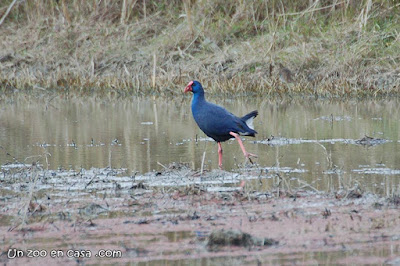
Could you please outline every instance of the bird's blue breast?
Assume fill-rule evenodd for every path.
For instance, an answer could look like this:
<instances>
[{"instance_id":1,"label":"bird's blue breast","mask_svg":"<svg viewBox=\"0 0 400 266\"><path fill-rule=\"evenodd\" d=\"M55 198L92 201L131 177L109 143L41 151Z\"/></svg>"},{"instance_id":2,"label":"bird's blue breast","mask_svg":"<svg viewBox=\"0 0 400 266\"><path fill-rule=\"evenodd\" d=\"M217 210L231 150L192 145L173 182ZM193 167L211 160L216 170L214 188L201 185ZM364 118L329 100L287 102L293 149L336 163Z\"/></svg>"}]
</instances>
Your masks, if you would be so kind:
<instances>
[{"instance_id":1,"label":"bird's blue breast","mask_svg":"<svg viewBox=\"0 0 400 266\"><path fill-rule=\"evenodd\" d=\"M193 98L192 105L192 110L193 116L196 122L202 131L208 136L219 142L228 140L233 137L228 133L232 131L236 132L237 130L236 126L239 121L234 121L238 119L227 111L221 107L207 102L205 100Z\"/></svg>"}]
</instances>

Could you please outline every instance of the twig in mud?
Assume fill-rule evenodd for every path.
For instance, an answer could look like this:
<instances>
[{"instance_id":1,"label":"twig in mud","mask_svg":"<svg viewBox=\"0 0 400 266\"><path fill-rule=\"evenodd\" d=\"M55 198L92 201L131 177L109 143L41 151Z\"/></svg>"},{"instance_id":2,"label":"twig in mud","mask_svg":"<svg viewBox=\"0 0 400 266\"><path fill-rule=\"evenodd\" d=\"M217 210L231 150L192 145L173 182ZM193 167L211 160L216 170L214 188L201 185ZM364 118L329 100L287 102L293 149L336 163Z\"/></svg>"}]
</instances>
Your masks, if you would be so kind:
<instances>
[{"instance_id":1,"label":"twig in mud","mask_svg":"<svg viewBox=\"0 0 400 266\"><path fill-rule=\"evenodd\" d=\"M314 187L304 181L303 181L299 179L297 179L298 182L304 186L300 187L300 189L307 187L311 188L313 190L316 192L320 193L320 191Z\"/></svg>"},{"instance_id":2,"label":"twig in mud","mask_svg":"<svg viewBox=\"0 0 400 266\"><path fill-rule=\"evenodd\" d=\"M244 208L243 203L241 200L240 203L241 207L247 218L249 222L253 222L257 219L255 218L251 218L253 217L249 216L248 211L247 213L245 206Z\"/></svg>"},{"instance_id":3,"label":"twig in mud","mask_svg":"<svg viewBox=\"0 0 400 266\"><path fill-rule=\"evenodd\" d=\"M30 159L40 157L38 158L42 158L42 155L32 155L27 157L24 159L24 163L25 162Z\"/></svg>"},{"instance_id":4,"label":"twig in mud","mask_svg":"<svg viewBox=\"0 0 400 266\"><path fill-rule=\"evenodd\" d=\"M328 168L329 166L328 170L329 169L333 166L332 165L331 157L327 151L326 147L319 142L314 142L317 144L321 146L325 152L327 161L328 163Z\"/></svg>"},{"instance_id":5,"label":"twig in mud","mask_svg":"<svg viewBox=\"0 0 400 266\"><path fill-rule=\"evenodd\" d=\"M71 192L71 190L75 185L79 183L79 181L75 181L77 182L72 183L68 189L67 188L67 192Z\"/></svg>"},{"instance_id":6,"label":"twig in mud","mask_svg":"<svg viewBox=\"0 0 400 266\"><path fill-rule=\"evenodd\" d=\"M183 176L181 175L182 178L187 177L192 171L190 168L186 173L185 172Z\"/></svg>"},{"instance_id":7,"label":"twig in mud","mask_svg":"<svg viewBox=\"0 0 400 266\"><path fill-rule=\"evenodd\" d=\"M133 175L131 176L132 182L136 182L136 175L140 172L136 171L135 171Z\"/></svg>"},{"instance_id":8,"label":"twig in mud","mask_svg":"<svg viewBox=\"0 0 400 266\"><path fill-rule=\"evenodd\" d=\"M44 158L45 156L46 166L47 170L49 170L49 166L48 157L49 155L51 158L51 153L48 152L45 147L43 147L44 151Z\"/></svg>"},{"instance_id":9,"label":"twig in mud","mask_svg":"<svg viewBox=\"0 0 400 266\"><path fill-rule=\"evenodd\" d=\"M55 228L56 228L57 231L60 231L60 228L55 225L54 223L49 223Z\"/></svg>"},{"instance_id":10,"label":"twig in mud","mask_svg":"<svg viewBox=\"0 0 400 266\"><path fill-rule=\"evenodd\" d=\"M277 178L278 177L280 181L278 185L278 198L280 195L280 190L279 192L280 185L282 182L283 181L286 187L287 191L290 195L295 195L292 191L292 190L288 182L287 183L287 179L283 177L278 173L276 173Z\"/></svg>"},{"instance_id":11,"label":"twig in mud","mask_svg":"<svg viewBox=\"0 0 400 266\"><path fill-rule=\"evenodd\" d=\"M157 164L161 166L166 170L170 169L169 168L162 164L158 161L157 160Z\"/></svg>"},{"instance_id":12,"label":"twig in mud","mask_svg":"<svg viewBox=\"0 0 400 266\"><path fill-rule=\"evenodd\" d=\"M201 174L202 175L203 175L204 165L205 158L206 152L205 150L203 153L201 167L201 172L200 170Z\"/></svg>"},{"instance_id":13,"label":"twig in mud","mask_svg":"<svg viewBox=\"0 0 400 266\"><path fill-rule=\"evenodd\" d=\"M96 173L93 178L85 185L85 189L87 189L88 186L93 183L94 179L98 176L97 175Z\"/></svg>"},{"instance_id":14,"label":"twig in mud","mask_svg":"<svg viewBox=\"0 0 400 266\"><path fill-rule=\"evenodd\" d=\"M280 196L280 185L282 181L281 177L280 177L279 173L276 173L277 178L278 176L279 181L277 185L277 195L279 199Z\"/></svg>"},{"instance_id":15,"label":"twig in mud","mask_svg":"<svg viewBox=\"0 0 400 266\"><path fill-rule=\"evenodd\" d=\"M262 169L258 169L260 170L258 177L257 176L260 185L262 185L262 178L261 177L264 171L264 169L260 168ZM268 172L269 171L266 171L266 175Z\"/></svg>"},{"instance_id":16,"label":"twig in mud","mask_svg":"<svg viewBox=\"0 0 400 266\"><path fill-rule=\"evenodd\" d=\"M22 208L22 220L20 225L18 226L22 226L22 227L26 225L27 215L30 203L32 199L33 193L35 189L39 174L37 173L38 167L36 163L33 163L31 168L32 172L31 171L32 176L29 189L29 193L26 199L25 203Z\"/></svg>"}]
</instances>

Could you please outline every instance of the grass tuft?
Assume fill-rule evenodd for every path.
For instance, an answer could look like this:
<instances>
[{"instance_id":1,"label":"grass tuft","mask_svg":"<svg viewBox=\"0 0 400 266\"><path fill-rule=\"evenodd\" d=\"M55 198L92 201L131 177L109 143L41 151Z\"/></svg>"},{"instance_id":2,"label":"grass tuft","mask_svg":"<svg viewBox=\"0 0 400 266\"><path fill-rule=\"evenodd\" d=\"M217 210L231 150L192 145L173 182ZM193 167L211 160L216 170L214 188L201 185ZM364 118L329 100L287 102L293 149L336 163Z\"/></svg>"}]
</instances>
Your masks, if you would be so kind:
<instances>
[{"instance_id":1,"label":"grass tuft","mask_svg":"<svg viewBox=\"0 0 400 266\"><path fill-rule=\"evenodd\" d=\"M400 5L394 0L362 1L353 0L249 1L196 0L174 1L159 0L155 1L121 0L117 1L51 1L15 1L7 0L0 5L0 35L4 36L0 45L0 87L1 91L29 90L37 88L53 91L87 93L94 91L114 92L126 95L133 94L181 94L182 89L189 80L198 79L205 85L210 94L274 94L278 95L289 94L315 95L329 97L398 95L400 86ZM283 68L290 70L292 78L285 81L280 73Z\"/></svg>"}]
</instances>

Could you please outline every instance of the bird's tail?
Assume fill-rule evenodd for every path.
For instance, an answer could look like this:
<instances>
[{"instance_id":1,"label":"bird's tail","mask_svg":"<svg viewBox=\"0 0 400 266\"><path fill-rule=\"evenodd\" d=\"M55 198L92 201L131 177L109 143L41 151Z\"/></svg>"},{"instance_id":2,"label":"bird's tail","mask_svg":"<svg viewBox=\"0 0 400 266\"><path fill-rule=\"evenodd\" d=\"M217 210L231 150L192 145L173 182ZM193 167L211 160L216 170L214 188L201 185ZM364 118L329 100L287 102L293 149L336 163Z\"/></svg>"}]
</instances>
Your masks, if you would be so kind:
<instances>
[{"instance_id":1,"label":"bird's tail","mask_svg":"<svg viewBox=\"0 0 400 266\"><path fill-rule=\"evenodd\" d=\"M258 115L258 111L256 110L254 111L253 111L248 114L247 114L241 118L246 124L250 129L254 130L254 127L253 122L254 118Z\"/></svg>"}]
</instances>

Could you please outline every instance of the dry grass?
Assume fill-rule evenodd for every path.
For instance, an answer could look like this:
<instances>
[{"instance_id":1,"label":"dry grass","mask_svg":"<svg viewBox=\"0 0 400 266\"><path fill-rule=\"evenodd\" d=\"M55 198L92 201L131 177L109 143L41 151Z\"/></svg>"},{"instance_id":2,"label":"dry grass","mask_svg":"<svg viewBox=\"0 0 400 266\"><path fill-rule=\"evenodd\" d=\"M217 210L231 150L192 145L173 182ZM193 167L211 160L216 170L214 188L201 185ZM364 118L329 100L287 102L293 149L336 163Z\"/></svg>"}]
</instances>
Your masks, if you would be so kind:
<instances>
[{"instance_id":1,"label":"dry grass","mask_svg":"<svg viewBox=\"0 0 400 266\"><path fill-rule=\"evenodd\" d=\"M206 0L164 1L142 1L132 0L110 1L50 1L17 1L8 15L6 11L13 1L3 1L0 7L0 16L4 21L0 28L0 35L4 36L0 45L0 87L4 91L39 89L67 92L89 93L96 91L121 95L132 94L181 94L183 88L189 80L199 79L211 93L228 94L311 94L321 96L372 96L398 94L400 86L400 3L392 0L370 1L344 0L294 1L284 0L262 1L214 1ZM279 78L279 63L291 70L293 82L288 83Z\"/></svg>"}]
</instances>

